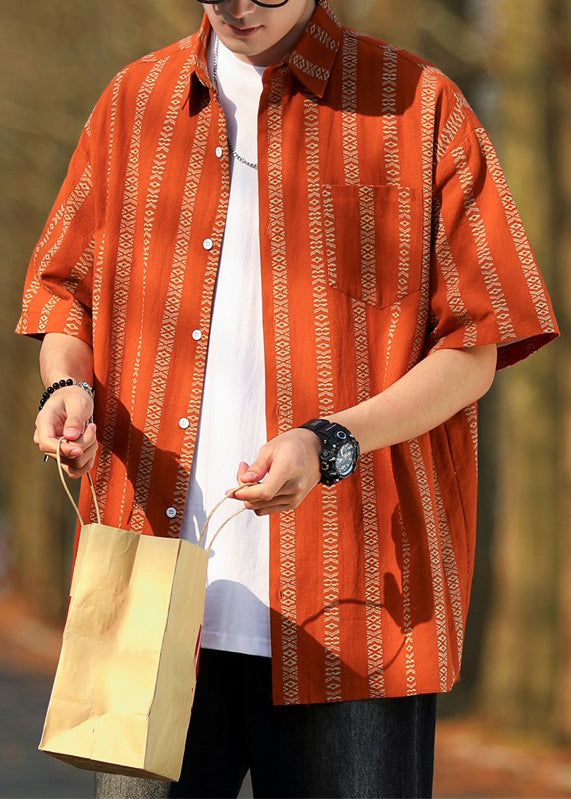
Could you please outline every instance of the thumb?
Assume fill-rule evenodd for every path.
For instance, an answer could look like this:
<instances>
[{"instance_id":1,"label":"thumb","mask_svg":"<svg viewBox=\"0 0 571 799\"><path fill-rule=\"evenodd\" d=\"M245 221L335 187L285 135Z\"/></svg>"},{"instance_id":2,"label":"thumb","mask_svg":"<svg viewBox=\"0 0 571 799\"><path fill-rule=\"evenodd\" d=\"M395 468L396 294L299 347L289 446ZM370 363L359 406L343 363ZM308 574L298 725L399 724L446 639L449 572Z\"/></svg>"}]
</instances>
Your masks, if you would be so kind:
<instances>
[{"instance_id":1,"label":"thumb","mask_svg":"<svg viewBox=\"0 0 571 799\"><path fill-rule=\"evenodd\" d=\"M73 417L69 416L66 420L63 432L64 437L69 440L74 440L78 439L81 435L83 431L84 427L84 423L81 422L78 417Z\"/></svg>"},{"instance_id":2,"label":"thumb","mask_svg":"<svg viewBox=\"0 0 571 799\"><path fill-rule=\"evenodd\" d=\"M254 462L250 465L244 462L241 463L238 472L238 479L240 482L249 483L261 481L268 472L271 465L271 455L261 450Z\"/></svg>"},{"instance_id":3,"label":"thumb","mask_svg":"<svg viewBox=\"0 0 571 799\"><path fill-rule=\"evenodd\" d=\"M237 480L239 484L245 483L249 481L245 476L249 469L250 468L247 462L242 461L239 466L237 473Z\"/></svg>"},{"instance_id":4,"label":"thumb","mask_svg":"<svg viewBox=\"0 0 571 799\"><path fill-rule=\"evenodd\" d=\"M78 403L67 401L66 408L67 415L64 424L63 435L69 440L76 440L83 434L85 427L85 423L90 414L90 411Z\"/></svg>"}]
</instances>

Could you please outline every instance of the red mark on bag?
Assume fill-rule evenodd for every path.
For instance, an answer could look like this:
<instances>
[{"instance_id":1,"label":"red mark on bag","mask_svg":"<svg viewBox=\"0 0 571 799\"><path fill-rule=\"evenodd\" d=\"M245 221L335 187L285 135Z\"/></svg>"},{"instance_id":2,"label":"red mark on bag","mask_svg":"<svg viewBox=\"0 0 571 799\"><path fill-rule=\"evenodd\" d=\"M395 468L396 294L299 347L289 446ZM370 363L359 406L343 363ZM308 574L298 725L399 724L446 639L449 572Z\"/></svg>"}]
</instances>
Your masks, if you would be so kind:
<instances>
[{"instance_id":1,"label":"red mark on bag","mask_svg":"<svg viewBox=\"0 0 571 799\"><path fill-rule=\"evenodd\" d=\"M199 665L200 653L201 637L202 629L202 625L200 625L198 633L194 656L195 676L197 678Z\"/></svg>"}]
</instances>

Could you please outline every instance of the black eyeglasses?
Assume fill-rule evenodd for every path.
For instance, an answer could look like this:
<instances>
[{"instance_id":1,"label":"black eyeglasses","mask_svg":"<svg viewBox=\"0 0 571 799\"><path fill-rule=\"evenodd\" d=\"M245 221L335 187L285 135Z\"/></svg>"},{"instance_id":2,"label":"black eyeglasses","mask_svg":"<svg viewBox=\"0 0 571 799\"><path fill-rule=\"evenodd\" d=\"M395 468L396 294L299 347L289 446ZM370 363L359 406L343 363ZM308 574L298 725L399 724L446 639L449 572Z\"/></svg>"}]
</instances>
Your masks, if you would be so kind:
<instances>
[{"instance_id":1,"label":"black eyeglasses","mask_svg":"<svg viewBox=\"0 0 571 799\"><path fill-rule=\"evenodd\" d=\"M266 7L271 8L284 6L290 0L276 0L273 2L270 1L262 2L262 0L250 0L255 4L262 7ZM212 5L217 4L221 4L225 0L197 0L202 4L208 4Z\"/></svg>"}]
</instances>

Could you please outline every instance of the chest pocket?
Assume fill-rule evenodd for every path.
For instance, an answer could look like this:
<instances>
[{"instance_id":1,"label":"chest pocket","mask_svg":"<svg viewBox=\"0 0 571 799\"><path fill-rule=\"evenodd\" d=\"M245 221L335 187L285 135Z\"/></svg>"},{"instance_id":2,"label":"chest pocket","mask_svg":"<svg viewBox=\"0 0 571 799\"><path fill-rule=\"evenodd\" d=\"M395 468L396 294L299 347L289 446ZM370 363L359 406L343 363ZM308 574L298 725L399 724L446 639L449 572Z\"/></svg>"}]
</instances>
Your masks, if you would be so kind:
<instances>
[{"instance_id":1,"label":"chest pocket","mask_svg":"<svg viewBox=\"0 0 571 799\"><path fill-rule=\"evenodd\" d=\"M408 294L420 289L422 257L422 210L420 193L411 188L394 185L323 185L322 195L328 279L330 286L368 304L382 308L401 300Z\"/></svg>"}]
</instances>

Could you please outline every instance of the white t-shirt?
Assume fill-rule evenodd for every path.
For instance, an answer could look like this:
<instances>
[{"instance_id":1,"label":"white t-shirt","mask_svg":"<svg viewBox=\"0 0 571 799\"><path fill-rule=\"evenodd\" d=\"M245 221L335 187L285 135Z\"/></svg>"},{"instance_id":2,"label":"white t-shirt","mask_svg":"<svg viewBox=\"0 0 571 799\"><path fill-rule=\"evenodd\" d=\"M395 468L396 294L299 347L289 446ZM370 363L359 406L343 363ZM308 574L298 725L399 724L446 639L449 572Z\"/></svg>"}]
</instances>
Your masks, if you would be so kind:
<instances>
[{"instance_id":1,"label":"white t-shirt","mask_svg":"<svg viewBox=\"0 0 571 799\"><path fill-rule=\"evenodd\" d=\"M259 243L258 177L256 170L231 157L231 179L229 204L215 292L198 438L190 479L180 537L196 542L207 513L229 489L237 485L236 475L240 460L252 463L267 438L265 412L265 375L262 318L261 273ZM269 621L269 520L246 510L222 530L213 547L209 564L202 642L204 647L264 656L271 656ZM218 58L219 98L225 113L229 137L236 151L249 162L257 163L257 121L263 69L240 61L220 40ZM220 522L242 506L235 500L227 500L216 513L209 528L208 543ZM215 36L213 32L208 50L209 72L213 74Z\"/></svg>"}]
</instances>

